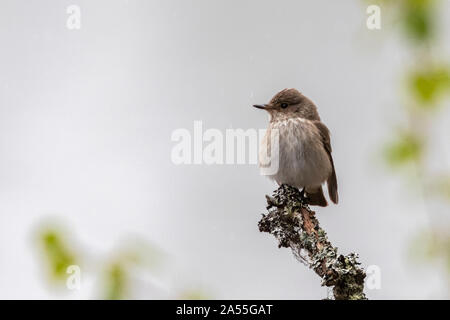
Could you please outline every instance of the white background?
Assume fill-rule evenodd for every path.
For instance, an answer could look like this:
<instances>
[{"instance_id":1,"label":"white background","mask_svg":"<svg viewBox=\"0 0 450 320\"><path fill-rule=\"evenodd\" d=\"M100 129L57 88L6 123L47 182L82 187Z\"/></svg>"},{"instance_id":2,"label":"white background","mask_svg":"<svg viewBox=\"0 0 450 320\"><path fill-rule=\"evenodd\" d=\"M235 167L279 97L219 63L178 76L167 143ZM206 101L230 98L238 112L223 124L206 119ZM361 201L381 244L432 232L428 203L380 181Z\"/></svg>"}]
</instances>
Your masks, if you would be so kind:
<instances>
[{"instance_id":1,"label":"white background","mask_svg":"<svg viewBox=\"0 0 450 320\"><path fill-rule=\"evenodd\" d=\"M316 210L321 223L341 253L358 252L365 267L374 264L382 269L382 289L367 291L369 298L445 298L445 284L436 270L413 264L407 254L408 245L417 232L427 228L433 217L423 202L420 191L405 187L404 180L384 168L380 150L396 125L403 120L400 92L402 75L410 59L405 44L387 24L379 32L366 29L366 6L361 1L205 1L35 1L1 0L0 9L0 298L63 298L96 297L93 287L86 284L80 293L54 292L46 286L33 240L33 229L48 217L56 217L67 225L81 245L94 255L106 257L128 237L140 236L157 245L167 255L166 265L157 277L171 291L168 295L143 289L136 294L137 298L173 297L179 289L192 287L205 289L213 298L321 299L327 295L315 274L296 261L287 249L278 249L272 236L259 233L257 223L265 208L265 197L277 186L259 174L255 165L174 165L171 161L171 133L178 128L193 130L194 120L202 120L204 128L266 128L267 115L249 106L256 103L266 103L278 90L294 86L317 103L323 121L330 127L341 203ZM436 163L449 166L448 111L439 117ZM81 30L68 30L66 9L71 3L81 7ZM449 30L450 6L447 1L444 12L444 30ZM447 31L441 49L448 54L450 35Z\"/></svg>"}]
</instances>

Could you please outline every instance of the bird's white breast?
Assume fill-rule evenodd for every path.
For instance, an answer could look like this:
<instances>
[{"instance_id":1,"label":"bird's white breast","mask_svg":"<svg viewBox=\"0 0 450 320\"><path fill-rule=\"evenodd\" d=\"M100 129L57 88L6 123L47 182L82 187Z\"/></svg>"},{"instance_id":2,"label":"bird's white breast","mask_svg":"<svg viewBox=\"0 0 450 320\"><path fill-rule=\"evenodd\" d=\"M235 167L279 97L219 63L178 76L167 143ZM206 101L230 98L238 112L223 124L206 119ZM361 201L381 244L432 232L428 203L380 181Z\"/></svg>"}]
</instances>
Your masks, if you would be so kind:
<instances>
[{"instance_id":1,"label":"bird's white breast","mask_svg":"<svg viewBox=\"0 0 450 320\"><path fill-rule=\"evenodd\" d=\"M328 155L323 146L322 139L320 133L316 127L311 121L301 118L290 118L282 120L270 122L269 127L262 141L260 149L260 159L265 155L270 155L273 148L274 156L278 156L279 164L277 172L268 176L280 184L288 184L300 188L321 185L329 176L331 172L331 164ZM274 130L278 130L279 142L278 149L270 140Z\"/></svg>"}]
</instances>

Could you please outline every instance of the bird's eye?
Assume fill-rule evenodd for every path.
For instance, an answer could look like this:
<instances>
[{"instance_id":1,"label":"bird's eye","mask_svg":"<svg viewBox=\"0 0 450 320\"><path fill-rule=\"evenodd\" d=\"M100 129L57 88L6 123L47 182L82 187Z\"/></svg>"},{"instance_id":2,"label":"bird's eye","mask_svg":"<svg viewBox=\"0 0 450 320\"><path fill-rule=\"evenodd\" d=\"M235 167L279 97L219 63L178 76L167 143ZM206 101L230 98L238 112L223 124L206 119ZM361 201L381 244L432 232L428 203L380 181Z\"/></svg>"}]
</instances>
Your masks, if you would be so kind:
<instances>
[{"instance_id":1,"label":"bird's eye","mask_svg":"<svg viewBox=\"0 0 450 320\"><path fill-rule=\"evenodd\" d=\"M288 104L286 103L281 103L281 108L287 108L288 106Z\"/></svg>"}]
</instances>

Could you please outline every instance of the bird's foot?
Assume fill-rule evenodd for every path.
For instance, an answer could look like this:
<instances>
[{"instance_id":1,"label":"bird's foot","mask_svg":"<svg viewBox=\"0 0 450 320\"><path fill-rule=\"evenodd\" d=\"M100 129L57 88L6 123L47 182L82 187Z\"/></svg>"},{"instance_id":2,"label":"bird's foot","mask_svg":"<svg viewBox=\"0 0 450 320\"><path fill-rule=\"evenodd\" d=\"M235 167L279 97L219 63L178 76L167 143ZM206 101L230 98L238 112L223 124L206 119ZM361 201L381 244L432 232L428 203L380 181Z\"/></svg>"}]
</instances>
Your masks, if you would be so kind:
<instances>
[{"instance_id":1,"label":"bird's foot","mask_svg":"<svg viewBox=\"0 0 450 320\"><path fill-rule=\"evenodd\" d=\"M310 203L311 199L307 193L306 192L304 187L300 192L300 199L303 205L309 208Z\"/></svg>"},{"instance_id":2,"label":"bird's foot","mask_svg":"<svg viewBox=\"0 0 450 320\"><path fill-rule=\"evenodd\" d=\"M305 188L303 188L300 192L300 197L302 201L302 202L307 203L307 197L305 193Z\"/></svg>"}]
</instances>

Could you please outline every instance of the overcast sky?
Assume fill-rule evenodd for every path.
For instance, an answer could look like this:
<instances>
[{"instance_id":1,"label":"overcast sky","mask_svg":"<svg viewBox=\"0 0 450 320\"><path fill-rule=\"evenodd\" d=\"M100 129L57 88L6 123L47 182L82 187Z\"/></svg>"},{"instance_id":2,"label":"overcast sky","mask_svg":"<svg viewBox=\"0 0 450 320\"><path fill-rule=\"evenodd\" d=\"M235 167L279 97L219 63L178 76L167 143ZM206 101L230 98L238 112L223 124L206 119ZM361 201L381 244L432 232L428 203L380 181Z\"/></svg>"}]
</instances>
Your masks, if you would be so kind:
<instances>
[{"instance_id":1,"label":"overcast sky","mask_svg":"<svg viewBox=\"0 0 450 320\"><path fill-rule=\"evenodd\" d=\"M278 91L287 87L296 87L317 104L322 120L330 127L341 203L316 210L321 224L341 253L358 252L364 267L377 264L381 271L381 290L367 290L368 298L440 298L446 291L436 270L411 264L406 249L417 231L427 228L433 217L418 190L406 189L404 180L383 168L380 148L403 117L400 95L402 72L410 59L403 43L384 24L380 32L366 29L366 6L357 0L275 1L162 0L158 1L46 1L1 0L0 9L0 298L93 297L92 289L85 285L81 293L55 294L46 287L32 241L33 228L48 217L55 217L67 224L80 243L95 255L107 255L127 237L140 236L157 245L168 256L167 269L161 272L161 282L172 290L191 286L204 288L215 298L320 299L327 295L317 275L296 261L287 249L278 249L273 237L258 232L257 223L265 208L265 196L276 188L273 182L260 175L255 165L175 165L171 159L173 131L183 127L193 133L195 121L202 121L203 129L265 129L268 121L265 113L249 106L266 102ZM448 111L440 117L436 130L442 130L437 165L449 165L448 131L449 115ZM75 3L81 10L81 29L68 30L66 8ZM443 50L449 53L450 33L446 33ZM450 5L447 1L443 15L450 21ZM139 297L153 298L143 289Z\"/></svg>"}]
</instances>

